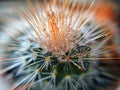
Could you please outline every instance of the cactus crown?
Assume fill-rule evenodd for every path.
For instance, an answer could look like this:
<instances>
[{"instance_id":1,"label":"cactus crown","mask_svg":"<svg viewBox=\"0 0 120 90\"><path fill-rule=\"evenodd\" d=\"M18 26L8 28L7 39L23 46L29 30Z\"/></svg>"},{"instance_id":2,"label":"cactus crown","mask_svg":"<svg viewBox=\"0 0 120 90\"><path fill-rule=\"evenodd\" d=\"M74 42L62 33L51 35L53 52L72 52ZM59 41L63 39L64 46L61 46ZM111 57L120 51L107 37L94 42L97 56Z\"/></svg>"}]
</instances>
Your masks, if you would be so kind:
<instances>
[{"instance_id":1,"label":"cactus crown","mask_svg":"<svg viewBox=\"0 0 120 90\"><path fill-rule=\"evenodd\" d=\"M95 10L93 10L94 1L89 5L87 7L86 3L82 5L78 1L74 2L71 1L73 0L66 0L62 2L59 0L50 0L50 2L49 3L45 1L45 6L47 6L40 10L38 6L34 5L28 0L28 4L29 6L26 11L22 10L21 13L24 18L29 24L30 30L28 30L27 34L26 32L22 35L16 36L17 41L16 41L12 39L11 42L12 41L11 45L17 49L13 49L8 52L6 52L9 56L10 57L16 57L9 60L7 65L6 63L5 66L9 67L1 72L3 73L7 71L11 73L13 73L13 79L15 79L15 83L13 87L14 89L20 86L24 87L28 86L28 89L34 88L34 90L40 89L53 90L64 90L62 89L69 90L76 90L80 87L85 89L85 90L89 90L85 83L83 81L89 74L91 75L95 72L95 68L93 68L97 63L95 62L94 64L93 60L106 59L104 58L99 58L104 55L103 54L104 51L110 49L105 47L106 44L109 40L113 32L109 26L100 24L96 21L94 20L95 14ZM6 47L10 47L9 45Z\"/></svg>"}]
</instances>

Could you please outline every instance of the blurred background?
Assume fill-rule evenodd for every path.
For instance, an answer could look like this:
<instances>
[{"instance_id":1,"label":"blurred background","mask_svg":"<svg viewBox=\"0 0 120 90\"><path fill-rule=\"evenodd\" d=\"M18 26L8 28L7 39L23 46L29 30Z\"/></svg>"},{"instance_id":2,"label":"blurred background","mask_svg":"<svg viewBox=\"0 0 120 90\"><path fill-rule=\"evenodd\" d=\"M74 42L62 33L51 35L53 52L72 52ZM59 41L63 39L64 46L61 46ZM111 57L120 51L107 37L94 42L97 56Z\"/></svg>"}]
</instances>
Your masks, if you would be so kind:
<instances>
[{"instance_id":1,"label":"blurred background","mask_svg":"<svg viewBox=\"0 0 120 90\"><path fill-rule=\"evenodd\" d=\"M25 6L25 0L0 0L0 38L2 38L3 27L4 28L6 24L7 23L11 23L7 21L3 18L8 18L9 15L9 19L10 18L14 20L15 17L19 17L18 12L16 8L16 6L19 7ZM116 10L118 14L117 14L115 18L115 22L117 23L119 28L120 28L120 0L102 0L100 0L104 2L105 1L105 3L110 2L115 4L116 6ZM5 81L1 75L0 78L0 90L11 90L9 88L9 84L7 84L6 79ZM119 87L118 87L114 90L120 90L120 81L119 83L118 81ZM120 42L120 40L118 37L118 42ZM43 0L38 0L41 1ZM120 33L120 30L119 31Z\"/></svg>"}]
</instances>

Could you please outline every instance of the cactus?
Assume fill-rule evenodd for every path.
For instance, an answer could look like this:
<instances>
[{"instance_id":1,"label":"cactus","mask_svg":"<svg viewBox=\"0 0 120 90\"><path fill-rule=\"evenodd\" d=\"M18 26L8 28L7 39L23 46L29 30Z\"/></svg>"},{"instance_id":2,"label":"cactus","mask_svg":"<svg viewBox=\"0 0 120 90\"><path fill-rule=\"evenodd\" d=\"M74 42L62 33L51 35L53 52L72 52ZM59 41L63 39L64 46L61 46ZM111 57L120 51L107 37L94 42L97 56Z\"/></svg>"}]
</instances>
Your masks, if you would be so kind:
<instances>
[{"instance_id":1,"label":"cactus","mask_svg":"<svg viewBox=\"0 0 120 90\"><path fill-rule=\"evenodd\" d=\"M15 35L14 38L10 38L6 45L4 47L10 50L3 50L8 58L4 58L5 60L1 59L0 64L1 62L3 68L0 72L0 74L6 73L12 78L13 84L13 89L17 89L19 87L25 88L29 90L93 90L93 89L97 90L101 90L111 85L117 78L109 72L108 68L101 67L100 62L106 60L112 60L112 57L107 57L106 54L109 54L112 49L114 49L112 40L117 31L113 30L116 27L111 24L109 26L108 22L111 18L107 17L107 18L103 23L99 23L103 18L99 16L99 19L95 16L99 14L93 8L95 4L95 0L89 5L87 7L86 3L80 4L80 1L74 1L68 0L64 1L54 0L50 0L49 2L45 2L46 7L44 8L37 6L28 0L28 8L25 10L21 10L20 13L24 18L28 22L29 26L28 30L24 31L24 30ZM118 59L117 57L113 59Z\"/></svg>"}]
</instances>

